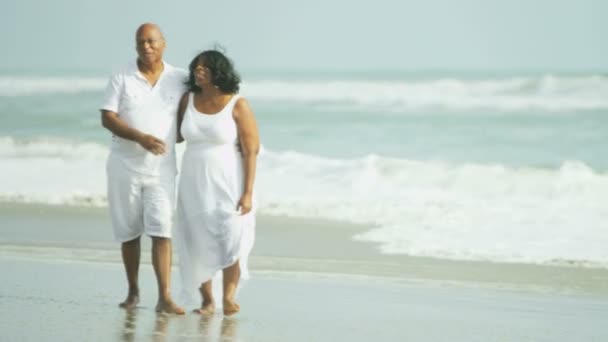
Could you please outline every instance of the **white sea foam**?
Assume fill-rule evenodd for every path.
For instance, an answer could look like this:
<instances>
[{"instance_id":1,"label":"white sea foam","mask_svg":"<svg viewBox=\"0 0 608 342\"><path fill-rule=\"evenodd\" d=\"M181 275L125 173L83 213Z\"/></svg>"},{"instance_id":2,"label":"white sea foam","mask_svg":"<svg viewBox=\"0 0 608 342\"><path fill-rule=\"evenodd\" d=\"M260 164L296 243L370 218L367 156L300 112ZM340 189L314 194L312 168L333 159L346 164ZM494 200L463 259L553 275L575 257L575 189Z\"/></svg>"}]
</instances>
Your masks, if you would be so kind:
<instances>
[{"instance_id":1,"label":"white sea foam","mask_svg":"<svg viewBox=\"0 0 608 342\"><path fill-rule=\"evenodd\" d=\"M69 160L73 159L96 160L107 158L107 148L98 144L86 142L78 142L70 141L59 138L40 138L24 140L17 140L11 137L0 137L0 158L48 158L65 159Z\"/></svg>"},{"instance_id":2,"label":"white sea foam","mask_svg":"<svg viewBox=\"0 0 608 342\"><path fill-rule=\"evenodd\" d=\"M338 160L291 152L267 152L260 158L257 176L257 187L260 213L306 217L316 217L368 224L374 228L357 236L357 239L377 242L385 253L490 261L590 265L608 265L608 240L606 195L608 191L608 174L600 173L577 161L566 162L558 169L515 168L502 165L458 164L390 158L373 155L351 160ZM77 144L66 141L45 140L24 142L0 138L0 179L0 200L6 201L105 206L105 147L93 144Z\"/></svg>"},{"instance_id":3,"label":"white sea foam","mask_svg":"<svg viewBox=\"0 0 608 342\"><path fill-rule=\"evenodd\" d=\"M78 93L83 92L98 91L104 88L107 83L107 78L91 77L17 77L2 76L0 79L0 96L20 96L29 95L52 94Z\"/></svg>"},{"instance_id":4,"label":"white sea foam","mask_svg":"<svg viewBox=\"0 0 608 342\"><path fill-rule=\"evenodd\" d=\"M479 110L520 111L530 110L561 111L608 109L608 77L599 75L579 76L560 76L546 75L539 77L519 77L478 80L468 80L453 78L426 80L397 80L391 81L357 80L312 81L271 79L265 80L248 80L243 83L243 94L255 101L280 102L318 106L325 109L338 108L342 110L372 110L376 112L406 112L422 110L443 110L456 111ZM36 78L12 77L2 76L0 80L0 96L15 96L41 94L70 93L101 91L105 86L107 79L98 77L47 78Z\"/></svg>"},{"instance_id":5,"label":"white sea foam","mask_svg":"<svg viewBox=\"0 0 608 342\"><path fill-rule=\"evenodd\" d=\"M505 111L515 111L535 109L551 111L608 109L608 78L603 76L561 77L547 75L542 77L525 77L489 80L476 80L442 79L422 81L320 81L300 82L268 81L245 83L244 91L249 97L272 101L279 101L323 105L334 105L350 107L355 109L397 112L416 110L432 109L461 111L491 109Z\"/></svg>"},{"instance_id":6,"label":"white sea foam","mask_svg":"<svg viewBox=\"0 0 608 342\"><path fill-rule=\"evenodd\" d=\"M0 183L0 200L15 202L62 204L94 205L98 206L106 204L105 191L105 163L108 153L107 148L93 143L79 143L56 139L39 139L23 141L18 141L9 137L1 137L0 142L0 174L6 182Z\"/></svg>"},{"instance_id":7,"label":"white sea foam","mask_svg":"<svg viewBox=\"0 0 608 342\"><path fill-rule=\"evenodd\" d=\"M383 252L462 259L548 263L583 262L608 262L608 253L603 246L608 242L608 231L604 228L608 218L608 207L605 203L605 195L608 191L608 175L596 173L584 164L574 161L565 163L558 169L511 168L500 165L451 164L394 159L374 156L348 161L327 160L294 153L270 153L260 173L269 175L260 180L261 188L272 190L260 193L265 211L276 214L324 217L377 225L375 229L359 235L358 239L380 242Z\"/></svg>"}]
</instances>

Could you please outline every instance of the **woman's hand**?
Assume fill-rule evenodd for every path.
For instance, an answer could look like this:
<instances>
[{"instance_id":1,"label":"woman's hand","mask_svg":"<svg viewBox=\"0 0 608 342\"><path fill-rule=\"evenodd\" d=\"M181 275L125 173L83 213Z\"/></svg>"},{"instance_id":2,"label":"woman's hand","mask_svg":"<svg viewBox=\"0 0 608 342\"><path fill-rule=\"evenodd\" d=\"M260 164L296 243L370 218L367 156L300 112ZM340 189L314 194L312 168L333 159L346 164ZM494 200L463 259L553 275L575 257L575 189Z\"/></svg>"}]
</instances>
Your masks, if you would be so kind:
<instances>
[{"instance_id":1,"label":"woman's hand","mask_svg":"<svg viewBox=\"0 0 608 342\"><path fill-rule=\"evenodd\" d=\"M244 193L240 199L237 205L237 209L240 213L240 215L244 215L248 213L252 210L252 194L250 193Z\"/></svg>"}]
</instances>

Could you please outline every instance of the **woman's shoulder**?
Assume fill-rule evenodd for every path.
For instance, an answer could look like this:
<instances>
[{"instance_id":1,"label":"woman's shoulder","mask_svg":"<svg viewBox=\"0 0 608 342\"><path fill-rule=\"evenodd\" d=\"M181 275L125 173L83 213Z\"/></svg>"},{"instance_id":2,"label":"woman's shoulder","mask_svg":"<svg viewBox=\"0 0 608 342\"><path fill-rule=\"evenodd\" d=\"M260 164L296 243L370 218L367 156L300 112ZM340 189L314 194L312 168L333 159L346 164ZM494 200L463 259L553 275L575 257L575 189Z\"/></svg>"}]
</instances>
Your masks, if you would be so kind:
<instances>
[{"instance_id":1,"label":"woman's shoulder","mask_svg":"<svg viewBox=\"0 0 608 342\"><path fill-rule=\"evenodd\" d=\"M239 107L248 106L248 100L243 96L239 94L235 94L234 96L233 94L233 100L235 103L235 108Z\"/></svg>"},{"instance_id":2,"label":"woman's shoulder","mask_svg":"<svg viewBox=\"0 0 608 342\"><path fill-rule=\"evenodd\" d=\"M191 92L189 91L187 91L182 94L182 95L179 102L179 107L180 111L186 110L185 109L188 104Z\"/></svg>"},{"instance_id":3,"label":"woman's shoulder","mask_svg":"<svg viewBox=\"0 0 608 342\"><path fill-rule=\"evenodd\" d=\"M251 109L248 100L244 97L240 95L236 94L238 95L235 95L236 98L233 111L233 117L236 119L245 115L249 115L251 113Z\"/></svg>"}]
</instances>

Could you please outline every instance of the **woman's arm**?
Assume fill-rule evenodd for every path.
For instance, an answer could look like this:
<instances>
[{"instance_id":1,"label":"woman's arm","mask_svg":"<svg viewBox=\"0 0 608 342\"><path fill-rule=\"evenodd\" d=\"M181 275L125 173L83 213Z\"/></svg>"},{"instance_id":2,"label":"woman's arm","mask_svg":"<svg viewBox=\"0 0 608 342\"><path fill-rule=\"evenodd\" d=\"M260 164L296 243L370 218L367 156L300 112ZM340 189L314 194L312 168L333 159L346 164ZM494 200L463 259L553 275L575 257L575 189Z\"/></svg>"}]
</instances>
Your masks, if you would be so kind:
<instances>
[{"instance_id":1,"label":"woman's arm","mask_svg":"<svg viewBox=\"0 0 608 342\"><path fill-rule=\"evenodd\" d=\"M181 126L183 119L184 114L188 103L189 93L190 92L185 92L182 96L179 103L177 115L177 136L176 134L177 139L176 142L179 143L183 142L184 140L183 136L181 134Z\"/></svg>"},{"instance_id":2,"label":"woman's arm","mask_svg":"<svg viewBox=\"0 0 608 342\"><path fill-rule=\"evenodd\" d=\"M259 151L259 136L256 121L253 113L246 99L240 97L236 103L233 112L233 117L237 127L240 146L243 159L244 175L244 188L242 196L238 203L237 210L240 208L242 215L246 214L252 210L252 199L255 175L256 171L256 165L257 155Z\"/></svg>"}]
</instances>

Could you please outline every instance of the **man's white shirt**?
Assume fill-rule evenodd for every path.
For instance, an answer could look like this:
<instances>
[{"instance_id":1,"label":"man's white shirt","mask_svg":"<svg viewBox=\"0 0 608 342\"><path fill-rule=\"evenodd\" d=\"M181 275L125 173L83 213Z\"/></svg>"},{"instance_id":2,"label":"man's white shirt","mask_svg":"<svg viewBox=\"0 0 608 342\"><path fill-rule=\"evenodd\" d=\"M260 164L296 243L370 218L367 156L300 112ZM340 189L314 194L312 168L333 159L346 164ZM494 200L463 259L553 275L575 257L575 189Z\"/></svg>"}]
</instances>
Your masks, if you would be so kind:
<instances>
[{"instance_id":1,"label":"man's white shirt","mask_svg":"<svg viewBox=\"0 0 608 342\"><path fill-rule=\"evenodd\" d=\"M143 175L157 176L162 174L175 175L176 171L175 149L176 133L176 123L178 104L182 94L188 89L185 84L189 74L183 69L174 67L164 62L164 68L156 84L152 87L139 70L136 62L132 62L112 76L107 86L103 104L101 109L116 112L119 116L128 126L165 141L165 153L161 155L155 155L141 147L138 143L115 136L112 141L111 156L119 159L126 168Z\"/></svg>"}]
</instances>

